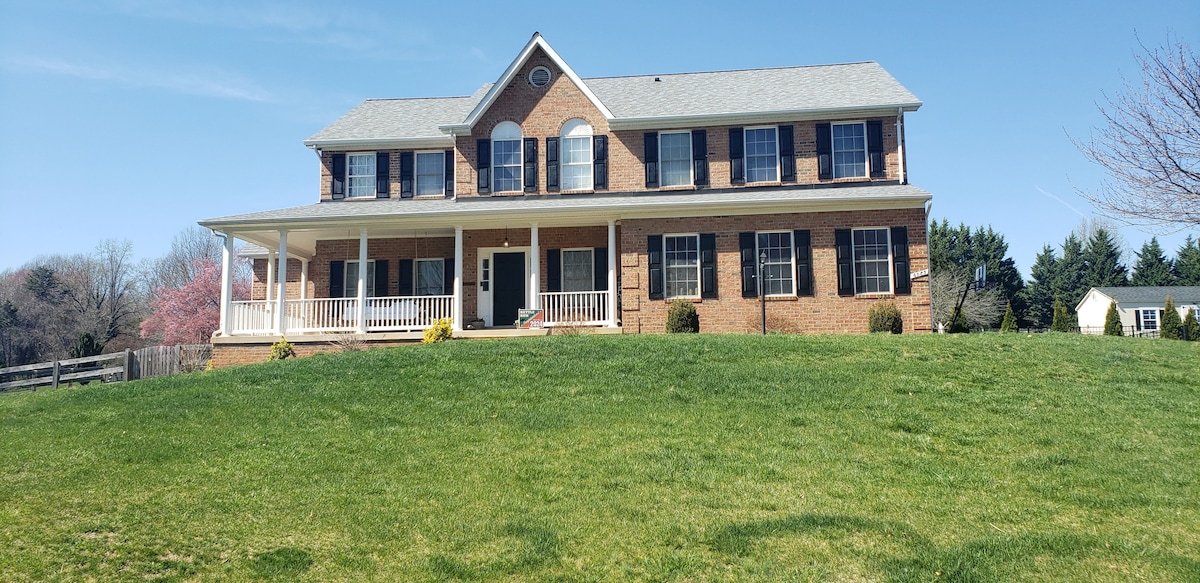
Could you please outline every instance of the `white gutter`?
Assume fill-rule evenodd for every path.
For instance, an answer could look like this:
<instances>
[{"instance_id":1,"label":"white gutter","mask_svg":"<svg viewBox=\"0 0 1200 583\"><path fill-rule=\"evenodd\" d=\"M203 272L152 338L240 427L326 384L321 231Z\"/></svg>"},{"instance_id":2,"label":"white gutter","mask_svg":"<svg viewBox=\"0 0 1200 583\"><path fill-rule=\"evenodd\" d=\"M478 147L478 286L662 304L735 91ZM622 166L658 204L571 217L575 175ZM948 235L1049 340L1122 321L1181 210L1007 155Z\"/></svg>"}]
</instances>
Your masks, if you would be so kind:
<instances>
[{"instance_id":1,"label":"white gutter","mask_svg":"<svg viewBox=\"0 0 1200 583\"><path fill-rule=\"evenodd\" d=\"M453 136L444 135L440 136L428 136L405 138L348 139L312 140L305 140L304 145L312 149L323 150L327 149L340 151L358 149L410 149L455 147L455 141Z\"/></svg>"},{"instance_id":2,"label":"white gutter","mask_svg":"<svg viewBox=\"0 0 1200 583\"><path fill-rule=\"evenodd\" d=\"M609 121L610 130L685 127L691 127L774 121L890 116L896 111L915 111L923 104L920 102L898 104L884 104L877 106L769 111L765 112L743 112L674 116L653 116L616 118Z\"/></svg>"},{"instance_id":3,"label":"white gutter","mask_svg":"<svg viewBox=\"0 0 1200 583\"><path fill-rule=\"evenodd\" d=\"M906 171L906 162L905 158L903 117L905 109L898 108L896 120L896 130L898 154L899 180L900 184L907 184Z\"/></svg>"}]
</instances>

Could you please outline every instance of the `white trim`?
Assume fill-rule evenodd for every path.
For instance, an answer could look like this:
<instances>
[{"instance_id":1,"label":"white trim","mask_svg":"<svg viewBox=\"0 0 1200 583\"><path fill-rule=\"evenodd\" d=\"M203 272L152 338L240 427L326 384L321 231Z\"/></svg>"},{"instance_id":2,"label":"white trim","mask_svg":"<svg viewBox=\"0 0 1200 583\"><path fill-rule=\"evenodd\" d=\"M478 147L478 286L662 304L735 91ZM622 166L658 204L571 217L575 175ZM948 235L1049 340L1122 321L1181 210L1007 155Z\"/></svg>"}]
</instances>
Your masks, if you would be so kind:
<instances>
[{"instance_id":1,"label":"white trim","mask_svg":"<svg viewBox=\"0 0 1200 583\"><path fill-rule=\"evenodd\" d=\"M377 166L378 152L372 151L357 151L353 152L346 152L345 173L345 199L371 199L376 197L377 193L377 177L379 170ZM370 194L352 195L351 180L352 179L351 170L352 165L351 158L355 156L366 156L372 158L372 165L374 169L371 175L371 183Z\"/></svg>"},{"instance_id":2,"label":"white trim","mask_svg":"<svg viewBox=\"0 0 1200 583\"><path fill-rule=\"evenodd\" d=\"M530 72L527 79L530 85L535 88L540 89L547 87L553 82L553 73L549 68L540 65L533 68ZM539 85L534 80L534 75L540 71L545 71L547 79L546 82Z\"/></svg>"},{"instance_id":3,"label":"white trim","mask_svg":"<svg viewBox=\"0 0 1200 583\"><path fill-rule=\"evenodd\" d=\"M673 130L669 131L661 131L657 133L658 159L657 163L658 177L658 188L675 188L691 186L695 186L695 180L694 171L695 167L694 160L694 147L691 130ZM688 168L688 180L686 184L672 185L665 185L663 178L663 135L677 135L679 134L686 135L688 140L688 153L686 157Z\"/></svg>"},{"instance_id":4,"label":"white trim","mask_svg":"<svg viewBox=\"0 0 1200 583\"><path fill-rule=\"evenodd\" d=\"M662 236L662 245L663 293L664 300L677 299L700 299L703 293L702 288L702 254L700 247L699 232L693 232L691 233L664 233ZM669 295L667 289L668 285L667 276L668 265L667 258L666 239L669 237L691 237L695 239L696 243L696 295L683 295L675 296Z\"/></svg>"},{"instance_id":5,"label":"white trim","mask_svg":"<svg viewBox=\"0 0 1200 583\"><path fill-rule=\"evenodd\" d=\"M743 170L746 185L778 183L782 181L780 158L779 131L779 126L775 125L766 125L764 126L753 126L743 127ZM774 155L776 175L775 179L763 181L751 181L749 178L749 171L748 160L750 156L748 152L748 141L747 132L755 130L763 130L768 129L774 131Z\"/></svg>"},{"instance_id":6,"label":"white trim","mask_svg":"<svg viewBox=\"0 0 1200 583\"><path fill-rule=\"evenodd\" d=\"M401 138L380 138L376 139L362 138L322 140L307 140L303 142L306 147L327 152L346 152L362 149L381 151L386 150L405 150L423 148L453 148L456 144L454 137L447 135L432 136Z\"/></svg>"},{"instance_id":7,"label":"white trim","mask_svg":"<svg viewBox=\"0 0 1200 583\"><path fill-rule=\"evenodd\" d=\"M498 193L524 192L524 140L523 129L513 121L502 121L493 128L490 137L490 151L489 170L490 188L489 193L493 194ZM499 166L496 162L497 151L496 146L497 142L517 142L517 189L500 191L496 188L497 170ZM515 127L515 138L513 133ZM505 164L505 168L510 167Z\"/></svg>"},{"instance_id":8,"label":"white trim","mask_svg":"<svg viewBox=\"0 0 1200 583\"><path fill-rule=\"evenodd\" d=\"M792 297L797 295L796 266L796 258L794 234L793 230L781 229L775 229L771 230L765 230L755 231L755 257L756 273L758 277L763 278L759 266L759 255L762 251L759 243L758 236L764 234L786 234L789 242L788 246L790 259L789 278L791 281L791 291L786 293L778 294L766 294L766 297ZM853 248L853 238L852 240L852 250ZM766 281L762 279L760 281Z\"/></svg>"},{"instance_id":9,"label":"white trim","mask_svg":"<svg viewBox=\"0 0 1200 583\"><path fill-rule=\"evenodd\" d=\"M480 247L476 249L477 259L477 273L482 273L482 264L485 259L489 261L489 268L490 274L487 291L477 288L477 318L485 320L485 326L490 327L496 326L493 315L493 296L495 289L496 271L494 255L498 253L515 253L519 252L525 254L524 271L520 277L527 287L529 280L529 269L531 249L527 246L498 247ZM528 302L528 293L524 293L523 301Z\"/></svg>"},{"instance_id":10,"label":"white trim","mask_svg":"<svg viewBox=\"0 0 1200 583\"><path fill-rule=\"evenodd\" d=\"M445 162L446 150L419 150L413 152L413 178L412 191L414 197L423 196L445 196L445 185L446 181L445 170ZM423 154L439 154L443 157L439 172L440 177L439 181L440 189L439 193L425 194L420 194L418 187L420 174L418 170L419 166L418 161L418 157Z\"/></svg>"},{"instance_id":11,"label":"white trim","mask_svg":"<svg viewBox=\"0 0 1200 583\"><path fill-rule=\"evenodd\" d=\"M590 191L594 189L594 167L595 163L594 140L594 128L583 118L572 118L562 125L559 135L559 188L564 192ZM581 163L567 164L568 140L585 140L587 147L586 161ZM587 180L584 186L577 188L568 188L565 181L567 167L587 167Z\"/></svg>"},{"instance_id":12,"label":"white trim","mask_svg":"<svg viewBox=\"0 0 1200 583\"><path fill-rule=\"evenodd\" d=\"M830 158L832 179L849 178L869 178L871 174L870 161L870 150L868 139L869 139L866 128L866 120L851 120L847 121L830 122ZM863 165L864 169L864 173L860 176L838 176L836 158L838 151L836 147L836 138L834 135L834 128L838 126L848 126L850 125L858 125L862 127L863 137L863 146L862 151L864 159ZM858 150L841 150L844 152L852 152Z\"/></svg>"},{"instance_id":13,"label":"white trim","mask_svg":"<svg viewBox=\"0 0 1200 583\"><path fill-rule=\"evenodd\" d=\"M895 294L894 267L894 261L892 251L891 232L891 228L887 226L862 226L860 227L850 227L850 233L851 261L853 284L855 295L876 296L885 296ZM855 258L855 250L854 233L857 231L876 230L882 230L886 233L887 237L886 245L887 251L887 265L888 277L887 275L888 289L885 291L869 291L859 292L857 286L857 261Z\"/></svg>"},{"instance_id":14,"label":"white trim","mask_svg":"<svg viewBox=\"0 0 1200 583\"><path fill-rule=\"evenodd\" d=\"M662 130L693 127L784 124L804 121L838 119L844 117L866 118L891 117L895 115L897 110L908 111L915 111L922 105L921 101L914 104L889 104L867 107L808 109L745 113L730 113L699 115L657 116L618 118L609 120L609 131L644 129L645 130Z\"/></svg>"},{"instance_id":15,"label":"white trim","mask_svg":"<svg viewBox=\"0 0 1200 583\"><path fill-rule=\"evenodd\" d=\"M560 270L559 285L560 291L566 292L583 291L597 291L595 288L595 247L573 247L559 249L560 255ZM588 273L589 289L585 290L567 290L565 284L565 253L570 252L582 252L584 251L588 252L590 256Z\"/></svg>"}]
</instances>

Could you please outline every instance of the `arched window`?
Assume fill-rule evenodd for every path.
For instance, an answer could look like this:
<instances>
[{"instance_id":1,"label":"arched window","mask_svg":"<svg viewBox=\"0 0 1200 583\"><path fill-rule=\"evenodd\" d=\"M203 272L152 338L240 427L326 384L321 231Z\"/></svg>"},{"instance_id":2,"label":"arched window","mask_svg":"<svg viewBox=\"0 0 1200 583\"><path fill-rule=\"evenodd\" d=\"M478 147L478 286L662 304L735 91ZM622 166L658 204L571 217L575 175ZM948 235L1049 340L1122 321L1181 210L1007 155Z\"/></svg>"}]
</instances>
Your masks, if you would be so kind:
<instances>
[{"instance_id":1,"label":"arched window","mask_svg":"<svg viewBox=\"0 0 1200 583\"><path fill-rule=\"evenodd\" d=\"M565 123L561 131L562 145L562 155L561 184L563 190L589 190L593 188L593 131L591 126L584 120L576 118Z\"/></svg>"},{"instance_id":2,"label":"arched window","mask_svg":"<svg viewBox=\"0 0 1200 583\"><path fill-rule=\"evenodd\" d=\"M497 125L492 132L492 149L493 181L492 192L518 192L522 190L522 129L515 123L506 121Z\"/></svg>"}]
</instances>

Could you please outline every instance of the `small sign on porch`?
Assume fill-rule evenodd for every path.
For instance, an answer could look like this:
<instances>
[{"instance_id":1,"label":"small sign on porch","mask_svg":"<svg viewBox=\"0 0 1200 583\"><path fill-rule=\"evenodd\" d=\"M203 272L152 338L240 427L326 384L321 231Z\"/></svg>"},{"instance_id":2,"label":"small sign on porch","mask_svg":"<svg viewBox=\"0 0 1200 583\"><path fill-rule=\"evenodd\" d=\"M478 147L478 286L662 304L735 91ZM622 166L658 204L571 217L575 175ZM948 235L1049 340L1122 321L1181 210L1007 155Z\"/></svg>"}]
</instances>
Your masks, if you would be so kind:
<instances>
[{"instance_id":1,"label":"small sign on porch","mask_svg":"<svg viewBox=\"0 0 1200 583\"><path fill-rule=\"evenodd\" d=\"M544 328L544 312L540 309L520 309L518 312L518 327L523 329L536 328Z\"/></svg>"}]
</instances>

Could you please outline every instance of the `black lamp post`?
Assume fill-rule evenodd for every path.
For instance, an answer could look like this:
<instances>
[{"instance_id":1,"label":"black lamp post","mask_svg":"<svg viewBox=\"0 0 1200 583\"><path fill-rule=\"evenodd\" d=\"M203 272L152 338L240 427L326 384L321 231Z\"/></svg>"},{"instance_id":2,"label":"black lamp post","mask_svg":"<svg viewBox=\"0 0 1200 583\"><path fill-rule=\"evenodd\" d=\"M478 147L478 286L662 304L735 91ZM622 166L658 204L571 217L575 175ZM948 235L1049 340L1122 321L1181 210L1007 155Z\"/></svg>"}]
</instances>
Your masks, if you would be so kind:
<instances>
[{"instance_id":1,"label":"black lamp post","mask_svg":"<svg viewBox=\"0 0 1200 583\"><path fill-rule=\"evenodd\" d=\"M759 259L759 280L758 284L760 299L762 332L763 336L767 334L765 301L766 290L765 279L766 279L765 266L767 258L765 250L760 252Z\"/></svg>"}]
</instances>

